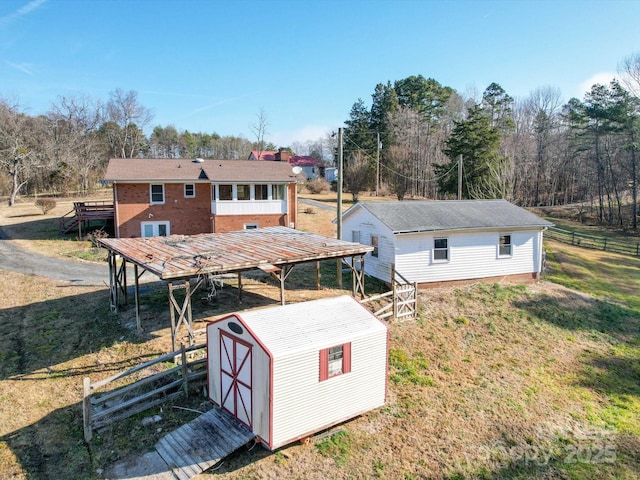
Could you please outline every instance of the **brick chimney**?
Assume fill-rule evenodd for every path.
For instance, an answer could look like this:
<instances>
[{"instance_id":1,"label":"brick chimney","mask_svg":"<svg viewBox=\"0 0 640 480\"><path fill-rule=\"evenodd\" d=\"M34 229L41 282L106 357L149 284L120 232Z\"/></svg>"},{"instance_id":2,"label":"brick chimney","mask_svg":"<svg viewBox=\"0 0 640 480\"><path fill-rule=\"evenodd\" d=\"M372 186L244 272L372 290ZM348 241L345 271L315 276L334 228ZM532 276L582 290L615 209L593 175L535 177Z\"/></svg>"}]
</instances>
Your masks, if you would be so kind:
<instances>
[{"instance_id":1,"label":"brick chimney","mask_svg":"<svg viewBox=\"0 0 640 480\"><path fill-rule=\"evenodd\" d=\"M291 156L290 152L285 149L281 148L275 153L275 160L278 161L289 162L290 156Z\"/></svg>"}]
</instances>

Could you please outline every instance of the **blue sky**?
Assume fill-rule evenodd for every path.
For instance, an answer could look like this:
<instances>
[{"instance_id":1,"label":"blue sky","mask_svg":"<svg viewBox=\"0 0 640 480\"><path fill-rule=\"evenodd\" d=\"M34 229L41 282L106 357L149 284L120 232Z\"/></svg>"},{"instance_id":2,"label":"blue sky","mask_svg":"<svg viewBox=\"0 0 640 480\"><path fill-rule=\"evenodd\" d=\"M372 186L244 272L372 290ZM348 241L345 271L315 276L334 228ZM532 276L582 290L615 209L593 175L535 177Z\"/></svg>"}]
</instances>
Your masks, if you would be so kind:
<instances>
[{"instance_id":1,"label":"blue sky","mask_svg":"<svg viewBox=\"0 0 640 480\"><path fill-rule=\"evenodd\" d=\"M358 97L369 105L376 84L422 74L463 93L480 93L492 82L498 82L512 97L523 98L539 87L550 86L559 88L565 101L574 96L582 98L585 90L596 82L609 82L622 58L640 51L640 0L579 1L565 0L546 1L508 0L491 1L375 0L210 0L1 0L0 5L0 97L18 102L22 109L32 115L45 113L60 95L106 100L114 89L137 91L140 102L154 113L153 125L171 125L181 130L237 135L256 140L249 127L256 124L260 110L269 118L267 139L279 146L320 137L342 125Z\"/></svg>"}]
</instances>

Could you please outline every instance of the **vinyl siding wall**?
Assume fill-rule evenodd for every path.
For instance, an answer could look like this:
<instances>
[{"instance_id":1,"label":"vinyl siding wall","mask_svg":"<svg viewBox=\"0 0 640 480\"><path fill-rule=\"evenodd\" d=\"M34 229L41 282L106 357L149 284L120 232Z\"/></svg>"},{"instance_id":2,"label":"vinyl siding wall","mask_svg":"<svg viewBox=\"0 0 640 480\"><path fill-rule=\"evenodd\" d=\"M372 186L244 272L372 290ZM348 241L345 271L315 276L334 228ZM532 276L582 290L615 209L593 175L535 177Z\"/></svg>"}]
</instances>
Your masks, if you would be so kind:
<instances>
[{"instance_id":1,"label":"vinyl siding wall","mask_svg":"<svg viewBox=\"0 0 640 480\"><path fill-rule=\"evenodd\" d=\"M506 231L464 233L412 234L396 236L397 251L395 260L397 271L410 281L422 283L472 279L539 272L542 233L538 231ZM433 257L434 238L447 238L449 250L449 261L435 261ZM512 253L511 257L498 257L498 241L501 234L511 234Z\"/></svg>"},{"instance_id":2,"label":"vinyl siding wall","mask_svg":"<svg viewBox=\"0 0 640 480\"><path fill-rule=\"evenodd\" d=\"M346 241L353 241L352 231L358 231L360 236L359 243L366 245L371 245L371 238L374 234L378 236L378 257L374 257L371 253L367 253L365 257L365 274L379 279L385 282L391 282L391 276L392 266L395 261L394 257L395 251L395 238L392 232L376 218L367 213L362 209L357 209L350 215L343 219L343 232L342 239Z\"/></svg>"},{"instance_id":3,"label":"vinyl siding wall","mask_svg":"<svg viewBox=\"0 0 640 480\"><path fill-rule=\"evenodd\" d=\"M379 330L362 337L351 338L341 343L351 342L351 372L319 381L319 347L276 358L274 363L273 434L271 449L277 448L305 436L383 405L385 401L386 389L386 374L387 336L385 330Z\"/></svg>"}]
</instances>

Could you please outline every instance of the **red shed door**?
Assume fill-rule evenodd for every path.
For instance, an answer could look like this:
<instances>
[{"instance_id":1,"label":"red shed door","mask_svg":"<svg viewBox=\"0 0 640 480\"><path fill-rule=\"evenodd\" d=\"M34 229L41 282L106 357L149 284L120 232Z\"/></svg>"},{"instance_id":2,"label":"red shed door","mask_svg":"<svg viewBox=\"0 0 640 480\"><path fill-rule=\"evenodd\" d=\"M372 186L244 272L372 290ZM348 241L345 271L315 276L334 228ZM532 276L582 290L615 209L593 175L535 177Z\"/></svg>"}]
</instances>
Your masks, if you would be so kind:
<instances>
[{"instance_id":1,"label":"red shed door","mask_svg":"<svg viewBox=\"0 0 640 480\"><path fill-rule=\"evenodd\" d=\"M220 330L220 344L221 406L248 427L252 429L252 346L244 341Z\"/></svg>"}]
</instances>

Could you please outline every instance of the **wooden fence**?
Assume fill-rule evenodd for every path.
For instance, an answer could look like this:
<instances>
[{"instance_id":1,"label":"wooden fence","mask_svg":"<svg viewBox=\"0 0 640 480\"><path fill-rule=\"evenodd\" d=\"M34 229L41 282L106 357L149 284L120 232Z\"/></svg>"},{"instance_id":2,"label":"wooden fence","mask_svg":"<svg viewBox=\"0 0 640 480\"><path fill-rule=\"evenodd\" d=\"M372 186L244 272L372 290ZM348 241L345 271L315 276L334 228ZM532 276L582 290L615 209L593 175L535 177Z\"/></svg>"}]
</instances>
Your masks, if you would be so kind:
<instances>
[{"instance_id":1,"label":"wooden fence","mask_svg":"<svg viewBox=\"0 0 640 480\"><path fill-rule=\"evenodd\" d=\"M83 420L85 441L89 443L95 429L114 423L183 395L188 396L190 386L206 378L206 343L187 348L183 345L180 350L167 354L92 384L88 376L83 379ZM175 366L166 369L162 363L172 362ZM115 382L116 386L109 390L103 388Z\"/></svg>"},{"instance_id":2,"label":"wooden fence","mask_svg":"<svg viewBox=\"0 0 640 480\"><path fill-rule=\"evenodd\" d=\"M640 241L632 242L626 242L605 237L592 236L573 231L561 229L556 227L551 227L544 233L547 237L561 242L582 247L595 249L617 253L636 257L640 256Z\"/></svg>"},{"instance_id":3,"label":"wooden fence","mask_svg":"<svg viewBox=\"0 0 640 480\"><path fill-rule=\"evenodd\" d=\"M383 319L392 318L396 320L402 320L415 318L417 311L417 296L418 288L417 283L411 283L394 270L392 272L393 281L392 284L392 290L387 292L371 296L360 301L364 304L369 304L376 305L377 310L373 312L377 317Z\"/></svg>"}]
</instances>

